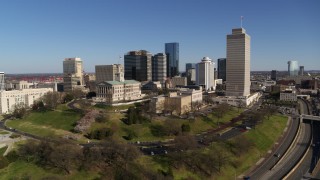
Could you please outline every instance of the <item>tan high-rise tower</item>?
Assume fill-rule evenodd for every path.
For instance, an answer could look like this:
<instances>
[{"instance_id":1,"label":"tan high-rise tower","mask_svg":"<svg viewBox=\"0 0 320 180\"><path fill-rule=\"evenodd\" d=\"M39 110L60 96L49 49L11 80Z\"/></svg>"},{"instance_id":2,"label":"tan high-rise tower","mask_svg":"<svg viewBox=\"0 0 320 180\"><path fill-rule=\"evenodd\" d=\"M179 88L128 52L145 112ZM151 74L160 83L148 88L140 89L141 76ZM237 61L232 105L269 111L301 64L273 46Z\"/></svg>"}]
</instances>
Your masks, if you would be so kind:
<instances>
[{"instance_id":1,"label":"tan high-rise tower","mask_svg":"<svg viewBox=\"0 0 320 180\"><path fill-rule=\"evenodd\" d=\"M75 87L79 86L83 86L83 63L81 59L82 58L65 58L65 59L63 62L63 71L64 77L63 75L64 86L64 90L67 91L73 90Z\"/></svg>"},{"instance_id":2,"label":"tan high-rise tower","mask_svg":"<svg viewBox=\"0 0 320 180\"><path fill-rule=\"evenodd\" d=\"M226 96L246 96L250 95L250 41L250 37L243 28L232 29L232 34L227 35L227 51L226 72Z\"/></svg>"}]
</instances>

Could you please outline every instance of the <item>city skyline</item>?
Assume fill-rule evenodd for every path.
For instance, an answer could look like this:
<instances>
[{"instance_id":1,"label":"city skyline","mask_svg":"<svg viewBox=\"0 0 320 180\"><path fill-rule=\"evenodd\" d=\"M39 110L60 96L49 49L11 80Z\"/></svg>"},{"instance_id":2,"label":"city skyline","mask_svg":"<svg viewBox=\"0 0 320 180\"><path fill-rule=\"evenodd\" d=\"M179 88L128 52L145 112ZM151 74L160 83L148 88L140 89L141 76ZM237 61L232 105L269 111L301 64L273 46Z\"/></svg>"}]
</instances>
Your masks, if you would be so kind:
<instances>
[{"instance_id":1,"label":"city skyline","mask_svg":"<svg viewBox=\"0 0 320 180\"><path fill-rule=\"evenodd\" d=\"M296 60L308 70L319 70L320 66L318 62L320 58L320 37L315 36L320 25L318 19L320 15L317 8L320 2L312 0L305 2L298 1L282 2L275 1L261 2L248 1L244 3L236 1L219 2L203 1L199 2L187 1L175 1L166 7L166 13L153 13L159 11L167 1L148 3L144 1L135 2L125 1L85 1L79 0L43 2L39 0L24 1L16 0L1 3L0 20L2 24L0 31L0 50L0 71L7 73L62 73L61 63L65 57L79 57L83 60L85 72L94 72L95 65L113 64L118 63L123 64L123 56L126 52L134 50L145 49L154 55L165 51L165 43L178 41L180 50L179 70L184 71L185 63L196 63L201 57L210 56L217 65L217 58L226 58L226 43L225 38L230 29L240 27L240 16L244 16L243 26L252 37L252 59L251 63L252 71L264 70L269 71L275 69L281 71L287 70L287 61ZM132 10L138 8L145 10L137 12ZM224 13L230 8L230 13Z\"/></svg>"}]
</instances>

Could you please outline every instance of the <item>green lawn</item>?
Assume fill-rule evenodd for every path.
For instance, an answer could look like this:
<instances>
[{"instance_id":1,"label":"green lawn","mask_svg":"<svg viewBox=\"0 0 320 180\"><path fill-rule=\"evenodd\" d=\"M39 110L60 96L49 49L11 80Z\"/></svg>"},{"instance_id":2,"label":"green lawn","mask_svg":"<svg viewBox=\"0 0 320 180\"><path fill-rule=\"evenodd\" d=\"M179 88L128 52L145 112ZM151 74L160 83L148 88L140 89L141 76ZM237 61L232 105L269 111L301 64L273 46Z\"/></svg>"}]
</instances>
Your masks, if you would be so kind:
<instances>
[{"instance_id":1,"label":"green lawn","mask_svg":"<svg viewBox=\"0 0 320 180\"><path fill-rule=\"evenodd\" d=\"M0 130L0 135L10 134L10 132L4 130Z\"/></svg>"},{"instance_id":2,"label":"green lawn","mask_svg":"<svg viewBox=\"0 0 320 180\"><path fill-rule=\"evenodd\" d=\"M139 124L127 125L120 120L126 116L120 113L112 113L105 110L108 121L105 123L93 123L89 131L96 129L104 127L113 128L117 129L113 136L113 137L117 139L122 140L124 139L122 137L127 135L127 130L132 131L138 136L129 141L159 141L167 139L172 139L175 137L173 136L156 137L151 134L149 126L153 124L163 124L164 120L168 120L176 122L180 126L183 124L189 124L191 129L191 134L196 134L207 131L209 129L217 128L218 127L217 123L218 119L212 114L210 114L205 118L201 116L198 117L194 120L182 119L175 117L165 117L161 116L161 117L155 116L151 123ZM233 108L223 116L219 121L222 122L229 122L233 118L238 116L244 110L240 110L240 112L237 108Z\"/></svg>"},{"instance_id":3,"label":"green lawn","mask_svg":"<svg viewBox=\"0 0 320 180\"><path fill-rule=\"evenodd\" d=\"M8 147L9 146L5 146L1 148L0 149L0 156L4 156L3 155L7 149Z\"/></svg>"},{"instance_id":4,"label":"green lawn","mask_svg":"<svg viewBox=\"0 0 320 180\"><path fill-rule=\"evenodd\" d=\"M58 110L54 111L38 112L31 112L28 116L23 119L8 120L6 124L7 126L23 131L33 134L41 136L47 136L51 137L57 135L62 135L64 131L68 131L72 130L75 122L80 119L80 114L66 108L65 105L58 106Z\"/></svg>"},{"instance_id":5,"label":"green lawn","mask_svg":"<svg viewBox=\"0 0 320 180\"><path fill-rule=\"evenodd\" d=\"M43 168L39 167L32 163L28 163L23 161L18 161L11 163L8 167L1 169L0 170L0 179L25 179L40 180L45 178L50 179L56 179L77 180L92 180L100 177L98 175L94 173L82 172L74 172L73 174L69 175L63 175L45 170Z\"/></svg>"}]
</instances>

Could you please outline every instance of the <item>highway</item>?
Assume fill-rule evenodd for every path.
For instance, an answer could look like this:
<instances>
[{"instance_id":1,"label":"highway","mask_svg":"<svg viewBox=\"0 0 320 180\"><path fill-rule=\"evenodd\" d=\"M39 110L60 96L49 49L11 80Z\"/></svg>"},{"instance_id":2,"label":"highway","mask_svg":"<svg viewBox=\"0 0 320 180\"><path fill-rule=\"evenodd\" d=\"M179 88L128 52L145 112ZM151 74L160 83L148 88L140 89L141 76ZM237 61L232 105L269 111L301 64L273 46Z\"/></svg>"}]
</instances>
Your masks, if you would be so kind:
<instances>
[{"instance_id":1,"label":"highway","mask_svg":"<svg viewBox=\"0 0 320 180\"><path fill-rule=\"evenodd\" d=\"M299 133L300 133L294 145L289 149L288 149L293 142L299 126L299 118L293 115L292 120L292 126L287 130L289 131L286 137L280 143L277 149L269 155L263 163L257 168L252 172L248 175L253 179L280 179L288 173L300 159L308 147L309 142L311 137L311 128L310 124L302 124ZM305 112L307 109L306 105L301 101L298 102L303 105L301 105L301 111Z\"/></svg>"},{"instance_id":2,"label":"highway","mask_svg":"<svg viewBox=\"0 0 320 180\"><path fill-rule=\"evenodd\" d=\"M311 174L310 174L314 168L319 158L320 144L320 136L319 132L320 126L320 122L316 121L313 121L311 125L312 129L312 146L310 146L309 150L302 161L299 166L296 167L295 171L288 176L287 179L300 179L307 178L311 177ZM311 114L311 112L309 108L308 111L305 111L306 114Z\"/></svg>"}]
</instances>

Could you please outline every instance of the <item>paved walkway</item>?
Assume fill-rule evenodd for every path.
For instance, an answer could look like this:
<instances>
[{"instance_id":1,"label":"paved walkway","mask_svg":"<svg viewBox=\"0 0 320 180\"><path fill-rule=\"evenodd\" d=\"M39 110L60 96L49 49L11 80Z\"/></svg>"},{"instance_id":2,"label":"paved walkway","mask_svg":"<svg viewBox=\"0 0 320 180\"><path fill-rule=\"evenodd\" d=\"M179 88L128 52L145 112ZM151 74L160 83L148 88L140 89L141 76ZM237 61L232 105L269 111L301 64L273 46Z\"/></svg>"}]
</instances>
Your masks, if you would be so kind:
<instances>
[{"instance_id":1,"label":"paved walkway","mask_svg":"<svg viewBox=\"0 0 320 180\"><path fill-rule=\"evenodd\" d=\"M2 155L4 156L8 154L12 149L14 145L14 143L22 140L25 140L26 138L22 136L17 138L10 138L10 137L12 133L8 131L2 131L4 132L8 132L8 134L0 134L0 148L7 146L8 146L8 147L4 154Z\"/></svg>"}]
</instances>

